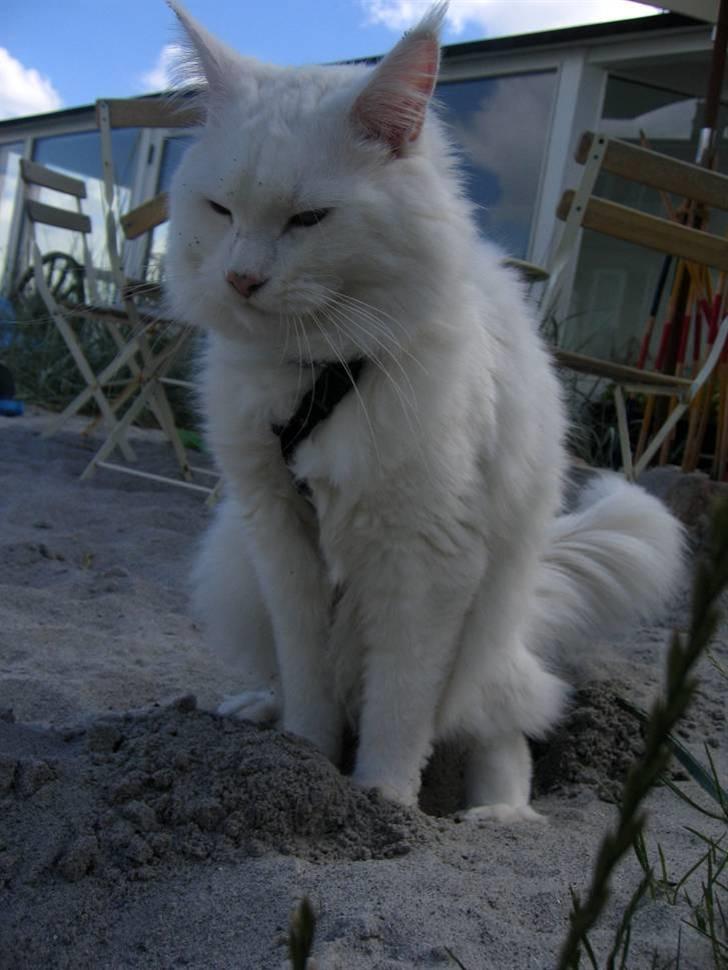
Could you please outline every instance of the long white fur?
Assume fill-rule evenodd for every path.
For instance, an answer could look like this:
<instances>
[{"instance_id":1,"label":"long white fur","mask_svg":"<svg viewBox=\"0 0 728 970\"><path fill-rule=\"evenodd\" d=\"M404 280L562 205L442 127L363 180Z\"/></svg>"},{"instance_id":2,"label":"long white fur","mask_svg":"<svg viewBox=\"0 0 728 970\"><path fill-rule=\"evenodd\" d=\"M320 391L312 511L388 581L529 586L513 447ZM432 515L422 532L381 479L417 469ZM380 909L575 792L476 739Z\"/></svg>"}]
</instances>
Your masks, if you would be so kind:
<instances>
[{"instance_id":1,"label":"long white fur","mask_svg":"<svg viewBox=\"0 0 728 970\"><path fill-rule=\"evenodd\" d=\"M257 720L278 716L282 727L310 739L335 761L345 717L354 721L360 737L354 780L406 805L416 801L422 769L437 738L460 736L469 741L468 794L471 814L505 818L529 816L530 759L525 738L546 733L561 713L565 688L539 658L545 641L599 628L657 608L678 575L681 529L657 500L612 476L599 482L573 514L561 516L564 420L559 388L517 279L501 265L502 253L480 239L442 126L425 103L435 77L422 78L437 60L441 4L373 72L362 67L275 69L231 54L178 9L193 52L189 73L208 77L208 121L174 175L167 274L172 312L210 333L202 386L208 437L226 480L226 494L200 554L195 576L196 600L213 645L238 657L242 692L224 710ZM295 453L295 472L311 485L314 507L296 492L270 425L288 419L323 360L369 358L361 381ZM268 280L247 300L224 280L229 269ZM316 208L331 210L318 226L289 228L290 216ZM211 208L208 199L232 211L230 219Z\"/></svg>"}]
</instances>

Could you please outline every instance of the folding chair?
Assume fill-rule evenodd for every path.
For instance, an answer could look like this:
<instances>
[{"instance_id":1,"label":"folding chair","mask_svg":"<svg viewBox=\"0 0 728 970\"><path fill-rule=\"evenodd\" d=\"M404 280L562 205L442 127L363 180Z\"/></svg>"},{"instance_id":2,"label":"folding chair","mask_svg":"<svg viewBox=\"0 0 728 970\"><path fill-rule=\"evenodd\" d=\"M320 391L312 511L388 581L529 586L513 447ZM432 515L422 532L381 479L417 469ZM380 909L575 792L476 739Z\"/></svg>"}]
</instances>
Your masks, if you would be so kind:
<instances>
[{"instance_id":1,"label":"folding chair","mask_svg":"<svg viewBox=\"0 0 728 970\"><path fill-rule=\"evenodd\" d=\"M166 128L188 126L195 117L190 111L160 100L132 99L97 102L97 122L100 130L104 184L107 246L112 275L122 299L125 313L135 324L132 340L140 353L140 365L128 397L134 396L123 416L85 470L82 477L89 477L99 467L135 475L208 493L213 489L192 481L193 474L217 476L208 469L191 466L164 388L173 384L191 389L193 384L168 377L168 373L192 338L194 329L165 320L162 324L166 336L173 335L161 352L156 352L151 340L154 324L144 325L148 310L142 301L162 293L159 284L129 279L123 270L119 240L119 228L127 241L136 240L167 220L166 196L162 193L116 220L116 186L113 167L112 132L114 128L135 127ZM174 450L182 480L114 463L108 460L112 451L125 437L131 425L146 408L152 411Z\"/></svg>"},{"instance_id":2,"label":"folding chair","mask_svg":"<svg viewBox=\"0 0 728 970\"><path fill-rule=\"evenodd\" d=\"M91 231L91 219L83 212L82 201L87 196L84 182L24 159L19 164L24 193L24 210L29 230L34 283L49 315L62 337L86 385L74 399L51 423L44 433L53 434L73 415L93 399L98 407L105 424L110 431L117 424L116 407L109 398L111 380L124 366L134 351L125 349L127 342L120 333L119 323L126 322L124 314L114 308L102 307L98 301L96 273L91 258L87 238ZM69 306L53 293L46 277L44 258L37 240L36 228L39 224L65 230L71 239L70 251L79 236L83 262L78 278L78 298ZM73 324L73 320L86 318L101 320L118 353L98 375L94 373ZM71 198L76 210L46 204L38 201L31 194L36 187L48 188ZM119 437L117 444L128 461L135 460L133 448L125 439ZM64 254L55 252L50 255L56 258Z\"/></svg>"},{"instance_id":3,"label":"folding chair","mask_svg":"<svg viewBox=\"0 0 728 970\"><path fill-rule=\"evenodd\" d=\"M684 259L689 273L696 263L724 273L728 272L728 239L604 199L592 193L601 170L710 207L728 210L728 177L641 147L587 131L581 138L575 158L585 166L579 189L565 192L557 209L557 216L565 225L551 262L549 279L541 303L541 320L549 320L556 306L582 229L588 229ZM694 377L689 379L621 364L560 349L554 351L557 364L583 374L605 379L613 383L624 474L631 480L641 474L714 373L728 336L728 315L725 315ZM625 391L669 396L675 406L637 460L633 460L624 395Z\"/></svg>"}]
</instances>

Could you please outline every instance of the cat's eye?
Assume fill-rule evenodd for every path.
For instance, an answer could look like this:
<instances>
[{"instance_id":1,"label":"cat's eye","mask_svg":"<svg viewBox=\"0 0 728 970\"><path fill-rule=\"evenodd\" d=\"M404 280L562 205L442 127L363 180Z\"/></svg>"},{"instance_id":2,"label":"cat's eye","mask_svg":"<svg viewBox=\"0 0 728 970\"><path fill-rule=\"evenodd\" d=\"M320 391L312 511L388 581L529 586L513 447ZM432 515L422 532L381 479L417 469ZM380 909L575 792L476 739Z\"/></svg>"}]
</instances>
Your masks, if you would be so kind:
<instances>
[{"instance_id":1,"label":"cat's eye","mask_svg":"<svg viewBox=\"0 0 728 970\"><path fill-rule=\"evenodd\" d=\"M310 227L318 224L328 215L331 210L327 208L310 210L298 213L290 218L288 223L288 227Z\"/></svg>"},{"instance_id":2,"label":"cat's eye","mask_svg":"<svg viewBox=\"0 0 728 970\"><path fill-rule=\"evenodd\" d=\"M217 213L231 218L232 214L229 209L216 202L212 200L208 200L208 203L213 210Z\"/></svg>"}]
</instances>

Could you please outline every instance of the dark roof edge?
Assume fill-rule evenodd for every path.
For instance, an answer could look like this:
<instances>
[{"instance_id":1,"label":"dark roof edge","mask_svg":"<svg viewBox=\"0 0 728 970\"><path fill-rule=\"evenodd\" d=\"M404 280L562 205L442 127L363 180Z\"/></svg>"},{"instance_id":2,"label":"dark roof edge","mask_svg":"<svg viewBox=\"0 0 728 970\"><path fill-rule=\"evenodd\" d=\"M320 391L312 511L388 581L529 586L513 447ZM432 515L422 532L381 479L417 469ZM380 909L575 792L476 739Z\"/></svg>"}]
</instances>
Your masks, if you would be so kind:
<instances>
[{"instance_id":1,"label":"dark roof edge","mask_svg":"<svg viewBox=\"0 0 728 970\"><path fill-rule=\"evenodd\" d=\"M670 12L632 19L561 28L545 31L506 36L448 45L443 48L443 59L480 54L522 50L534 47L556 46L567 43L616 38L621 39L624 35L639 34L693 27L706 29L710 26L706 22L684 15Z\"/></svg>"},{"instance_id":2,"label":"dark roof edge","mask_svg":"<svg viewBox=\"0 0 728 970\"><path fill-rule=\"evenodd\" d=\"M74 117L92 113L94 109L94 104L85 105L27 116L21 116L0 120L0 132L7 127L16 127L20 136L25 129L33 128L47 120L60 121L73 120Z\"/></svg>"},{"instance_id":3,"label":"dark roof edge","mask_svg":"<svg viewBox=\"0 0 728 970\"><path fill-rule=\"evenodd\" d=\"M634 19L571 27L444 45L442 53L445 61L455 58L522 50L609 38L620 38L627 35L694 27L707 28L707 24L703 21L677 13L663 13ZM0 120L0 135L5 128L16 127L20 135L24 129L34 128L49 120L56 122L66 122L93 111L94 105L89 104L35 115ZM344 63L373 63L380 59L378 55L367 58L353 60ZM162 92L134 97L161 97Z\"/></svg>"},{"instance_id":4,"label":"dark roof edge","mask_svg":"<svg viewBox=\"0 0 728 970\"><path fill-rule=\"evenodd\" d=\"M632 19L591 24L492 38L446 45L442 49L442 58L445 60L537 48L543 48L602 40L621 39L625 36L662 32L691 28L707 30L710 26L707 22L678 13L667 12ZM384 55L376 56L354 59L342 63L374 64Z\"/></svg>"}]
</instances>

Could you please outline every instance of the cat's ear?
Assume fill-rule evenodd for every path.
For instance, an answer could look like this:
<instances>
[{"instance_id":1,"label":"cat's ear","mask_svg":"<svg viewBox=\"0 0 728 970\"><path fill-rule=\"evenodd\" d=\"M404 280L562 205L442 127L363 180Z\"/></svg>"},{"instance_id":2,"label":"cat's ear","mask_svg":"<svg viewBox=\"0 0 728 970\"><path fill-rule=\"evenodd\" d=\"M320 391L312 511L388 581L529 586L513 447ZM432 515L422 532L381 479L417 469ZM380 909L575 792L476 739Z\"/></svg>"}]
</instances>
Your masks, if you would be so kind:
<instances>
[{"instance_id":1,"label":"cat's ear","mask_svg":"<svg viewBox=\"0 0 728 970\"><path fill-rule=\"evenodd\" d=\"M439 3L432 7L420 23L406 34L374 70L368 82L355 100L351 114L354 124L370 138L383 142L396 154L400 154L407 143L416 140L421 131L429 101L436 83L439 65L439 35L448 3Z\"/></svg>"},{"instance_id":2,"label":"cat's ear","mask_svg":"<svg viewBox=\"0 0 728 970\"><path fill-rule=\"evenodd\" d=\"M186 11L176 0L167 0L168 4L179 20L183 30L180 55L175 66L176 81L181 85L206 86L209 96L224 96L227 91L230 76L234 75L235 66L241 60L235 52L214 37L192 17Z\"/></svg>"}]
</instances>

